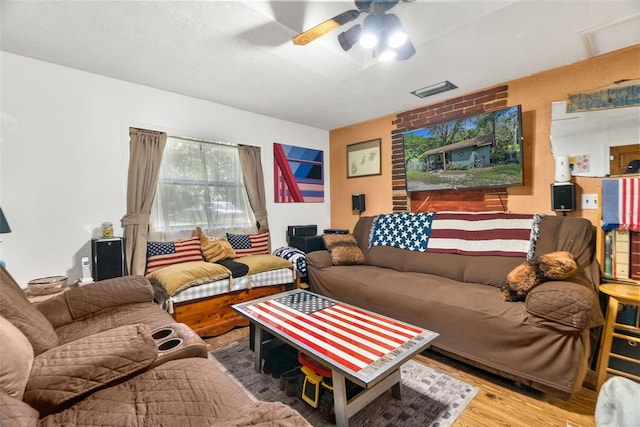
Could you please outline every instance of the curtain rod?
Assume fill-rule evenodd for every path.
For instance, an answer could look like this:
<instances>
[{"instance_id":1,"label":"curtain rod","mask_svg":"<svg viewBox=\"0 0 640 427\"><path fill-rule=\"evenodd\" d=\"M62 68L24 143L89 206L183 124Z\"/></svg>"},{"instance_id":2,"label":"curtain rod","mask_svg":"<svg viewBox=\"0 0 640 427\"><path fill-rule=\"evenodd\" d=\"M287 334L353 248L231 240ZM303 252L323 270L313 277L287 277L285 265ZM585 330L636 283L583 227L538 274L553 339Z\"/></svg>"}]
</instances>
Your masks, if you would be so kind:
<instances>
[{"instance_id":1,"label":"curtain rod","mask_svg":"<svg viewBox=\"0 0 640 427\"><path fill-rule=\"evenodd\" d=\"M239 145L233 143L221 141L212 141L201 139L195 138L176 135L167 134L167 136L172 138L185 140L197 142L207 143L220 145L237 147Z\"/></svg>"}]
</instances>

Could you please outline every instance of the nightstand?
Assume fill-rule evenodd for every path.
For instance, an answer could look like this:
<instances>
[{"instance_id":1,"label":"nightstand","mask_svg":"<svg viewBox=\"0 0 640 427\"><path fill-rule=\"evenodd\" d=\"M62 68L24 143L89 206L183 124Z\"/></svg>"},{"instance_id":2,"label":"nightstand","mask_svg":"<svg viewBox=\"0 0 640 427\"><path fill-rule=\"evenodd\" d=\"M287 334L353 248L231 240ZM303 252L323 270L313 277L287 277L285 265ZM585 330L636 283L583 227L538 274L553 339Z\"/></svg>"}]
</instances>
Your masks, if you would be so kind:
<instances>
[{"instance_id":1,"label":"nightstand","mask_svg":"<svg viewBox=\"0 0 640 427\"><path fill-rule=\"evenodd\" d=\"M640 376L630 373L610 368L609 363L611 357L617 358L632 363L640 365L640 359L613 352L612 346L614 337L633 343L635 346L640 345L640 327L615 322L618 312L618 305L621 304L640 306L640 285L615 283L605 283L600 285L599 291L609 296L609 299L604 328L599 351L599 356L597 368L597 380L596 387L598 391L607 378L607 373L626 377L636 381L640 381Z\"/></svg>"}]
</instances>

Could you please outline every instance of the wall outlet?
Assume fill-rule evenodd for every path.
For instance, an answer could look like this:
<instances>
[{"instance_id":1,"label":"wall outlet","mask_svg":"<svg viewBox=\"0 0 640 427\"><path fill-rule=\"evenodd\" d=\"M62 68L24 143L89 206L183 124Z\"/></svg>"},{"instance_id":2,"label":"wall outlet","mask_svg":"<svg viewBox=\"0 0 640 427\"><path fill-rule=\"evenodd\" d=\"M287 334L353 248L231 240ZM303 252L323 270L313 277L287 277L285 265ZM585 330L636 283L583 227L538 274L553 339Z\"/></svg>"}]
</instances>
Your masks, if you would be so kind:
<instances>
[{"instance_id":1,"label":"wall outlet","mask_svg":"<svg viewBox=\"0 0 640 427\"><path fill-rule=\"evenodd\" d=\"M581 208L584 209L597 209L598 207L598 195L596 194L582 194L581 199Z\"/></svg>"}]
</instances>

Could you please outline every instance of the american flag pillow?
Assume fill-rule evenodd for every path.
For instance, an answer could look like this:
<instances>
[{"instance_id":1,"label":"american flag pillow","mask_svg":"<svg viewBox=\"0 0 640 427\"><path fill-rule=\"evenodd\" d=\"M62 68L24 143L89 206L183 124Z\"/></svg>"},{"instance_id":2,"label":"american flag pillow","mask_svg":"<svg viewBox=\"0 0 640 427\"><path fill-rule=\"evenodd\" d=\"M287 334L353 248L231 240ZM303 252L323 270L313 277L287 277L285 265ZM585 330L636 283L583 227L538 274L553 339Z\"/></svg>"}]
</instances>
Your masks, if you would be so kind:
<instances>
[{"instance_id":1,"label":"american flag pillow","mask_svg":"<svg viewBox=\"0 0 640 427\"><path fill-rule=\"evenodd\" d=\"M147 265L146 274L163 267L174 264L195 261L203 261L199 237L197 236L191 238L182 240L165 242L159 241L147 241Z\"/></svg>"},{"instance_id":2,"label":"american flag pillow","mask_svg":"<svg viewBox=\"0 0 640 427\"><path fill-rule=\"evenodd\" d=\"M269 230L268 230L255 234L237 234L227 233L226 235L228 240L235 252L237 257L260 254L269 254Z\"/></svg>"}]
</instances>

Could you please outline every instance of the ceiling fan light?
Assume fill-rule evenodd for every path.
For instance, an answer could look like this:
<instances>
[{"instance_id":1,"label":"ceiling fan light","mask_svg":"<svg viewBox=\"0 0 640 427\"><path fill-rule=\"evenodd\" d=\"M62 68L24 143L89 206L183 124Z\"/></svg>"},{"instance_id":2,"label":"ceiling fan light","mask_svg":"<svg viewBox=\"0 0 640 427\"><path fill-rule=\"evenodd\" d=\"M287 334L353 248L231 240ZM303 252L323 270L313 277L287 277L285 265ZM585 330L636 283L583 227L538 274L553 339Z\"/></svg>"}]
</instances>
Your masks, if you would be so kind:
<instances>
[{"instance_id":1,"label":"ceiling fan light","mask_svg":"<svg viewBox=\"0 0 640 427\"><path fill-rule=\"evenodd\" d=\"M396 51L392 49L387 47L379 53L378 58L379 61L383 62L390 61L396 58L397 54L397 52Z\"/></svg>"},{"instance_id":2,"label":"ceiling fan light","mask_svg":"<svg viewBox=\"0 0 640 427\"><path fill-rule=\"evenodd\" d=\"M357 43L360 38L360 36L362 29L361 25L358 24L346 31L339 34L338 39L340 45L344 51L348 51Z\"/></svg>"},{"instance_id":3,"label":"ceiling fan light","mask_svg":"<svg viewBox=\"0 0 640 427\"><path fill-rule=\"evenodd\" d=\"M362 47L368 49L370 49L374 47L378 44L378 38L376 34L372 32L368 31L364 30L366 31L362 31L360 37L359 42Z\"/></svg>"},{"instance_id":4,"label":"ceiling fan light","mask_svg":"<svg viewBox=\"0 0 640 427\"><path fill-rule=\"evenodd\" d=\"M403 45L408 39L408 37L396 15L392 14L384 16L383 26L385 31L387 35L387 42L391 48L397 48Z\"/></svg>"},{"instance_id":5,"label":"ceiling fan light","mask_svg":"<svg viewBox=\"0 0 640 427\"><path fill-rule=\"evenodd\" d=\"M378 33L381 28L382 18L383 17L375 14L369 14L364 20L362 25L362 29L359 42L362 47L368 49L374 48L379 42L378 37Z\"/></svg>"},{"instance_id":6,"label":"ceiling fan light","mask_svg":"<svg viewBox=\"0 0 640 427\"><path fill-rule=\"evenodd\" d=\"M397 48L405 44L408 39L408 37L406 33L400 31L396 31L388 34L388 38L387 41L389 46L393 48Z\"/></svg>"},{"instance_id":7,"label":"ceiling fan light","mask_svg":"<svg viewBox=\"0 0 640 427\"><path fill-rule=\"evenodd\" d=\"M410 40L407 39L405 43L396 49L397 51L397 55L396 59L400 61L401 60L405 60L409 58L415 54L416 52L415 48Z\"/></svg>"}]
</instances>

